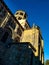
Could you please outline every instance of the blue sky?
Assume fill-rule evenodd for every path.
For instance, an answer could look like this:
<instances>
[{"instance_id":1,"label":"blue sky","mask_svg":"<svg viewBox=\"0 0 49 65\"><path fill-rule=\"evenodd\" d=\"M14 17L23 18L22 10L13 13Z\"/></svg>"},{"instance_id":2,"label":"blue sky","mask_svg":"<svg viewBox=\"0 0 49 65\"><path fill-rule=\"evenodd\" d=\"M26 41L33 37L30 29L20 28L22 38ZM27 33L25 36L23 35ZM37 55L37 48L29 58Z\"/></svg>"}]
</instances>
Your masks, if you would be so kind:
<instances>
[{"instance_id":1,"label":"blue sky","mask_svg":"<svg viewBox=\"0 0 49 65\"><path fill-rule=\"evenodd\" d=\"M28 15L28 22L32 28L33 23L34 23L39 26L40 26L42 34L44 41L44 53L45 57L44 55L45 60L49 59L49 0L4 0L7 5L12 12L13 14L18 10L22 10L26 11L26 12Z\"/></svg>"}]
</instances>

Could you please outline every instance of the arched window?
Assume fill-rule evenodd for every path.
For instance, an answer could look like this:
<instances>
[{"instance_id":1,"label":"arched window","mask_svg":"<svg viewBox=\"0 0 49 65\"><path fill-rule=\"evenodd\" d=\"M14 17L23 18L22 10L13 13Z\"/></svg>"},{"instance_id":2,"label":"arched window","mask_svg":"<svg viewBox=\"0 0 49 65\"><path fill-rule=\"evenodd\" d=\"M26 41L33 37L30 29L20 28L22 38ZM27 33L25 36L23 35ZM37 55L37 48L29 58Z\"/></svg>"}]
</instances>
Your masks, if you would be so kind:
<instances>
[{"instance_id":1,"label":"arched window","mask_svg":"<svg viewBox=\"0 0 49 65\"><path fill-rule=\"evenodd\" d=\"M18 38L17 36L15 39L16 42L19 42L20 40L19 36Z\"/></svg>"},{"instance_id":2,"label":"arched window","mask_svg":"<svg viewBox=\"0 0 49 65\"><path fill-rule=\"evenodd\" d=\"M23 15L22 11L20 14L21 15Z\"/></svg>"},{"instance_id":3,"label":"arched window","mask_svg":"<svg viewBox=\"0 0 49 65\"><path fill-rule=\"evenodd\" d=\"M9 33L7 32L5 32L5 33L1 39L2 42L5 43L8 37Z\"/></svg>"},{"instance_id":4,"label":"arched window","mask_svg":"<svg viewBox=\"0 0 49 65\"><path fill-rule=\"evenodd\" d=\"M17 30L17 34L21 36L22 32L22 29L21 31L20 26Z\"/></svg>"},{"instance_id":5,"label":"arched window","mask_svg":"<svg viewBox=\"0 0 49 65\"><path fill-rule=\"evenodd\" d=\"M7 27L12 26L10 27L14 30L16 26L16 25L13 19L11 18L10 18L7 23L6 26L6 27L9 26Z\"/></svg>"},{"instance_id":6,"label":"arched window","mask_svg":"<svg viewBox=\"0 0 49 65\"><path fill-rule=\"evenodd\" d=\"M22 18L23 17L18 17L18 20L21 20Z\"/></svg>"}]
</instances>

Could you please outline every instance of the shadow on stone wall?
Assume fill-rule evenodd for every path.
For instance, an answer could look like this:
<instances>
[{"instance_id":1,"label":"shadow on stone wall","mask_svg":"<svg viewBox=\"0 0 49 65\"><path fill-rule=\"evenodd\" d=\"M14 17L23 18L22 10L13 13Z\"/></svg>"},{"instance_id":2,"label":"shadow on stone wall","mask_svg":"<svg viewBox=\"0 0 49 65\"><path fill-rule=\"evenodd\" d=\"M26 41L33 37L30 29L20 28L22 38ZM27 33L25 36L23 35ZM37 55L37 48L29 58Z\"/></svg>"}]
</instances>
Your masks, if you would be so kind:
<instances>
[{"instance_id":1,"label":"shadow on stone wall","mask_svg":"<svg viewBox=\"0 0 49 65\"><path fill-rule=\"evenodd\" d=\"M1 46L0 49L1 52L0 53L1 54L0 57L0 65L42 65L42 64L39 59L39 57L35 57L34 53L32 52L36 52L36 50L29 42L27 43L28 42L22 43L18 43L14 42L16 43L9 43L9 44L4 46L4 43L1 44L3 45L0 45ZM30 47L30 48L29 49L29 47Z\"/></svg>"}]
</instances>

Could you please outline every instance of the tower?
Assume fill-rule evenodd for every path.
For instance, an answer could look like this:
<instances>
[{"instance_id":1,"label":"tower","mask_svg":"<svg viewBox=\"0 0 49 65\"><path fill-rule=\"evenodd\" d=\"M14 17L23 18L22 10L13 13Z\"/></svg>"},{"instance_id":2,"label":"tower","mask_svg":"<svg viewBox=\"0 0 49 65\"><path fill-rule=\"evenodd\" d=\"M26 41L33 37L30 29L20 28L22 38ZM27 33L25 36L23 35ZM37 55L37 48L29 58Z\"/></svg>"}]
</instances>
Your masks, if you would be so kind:
<instances>
[{"instance_id":1,"label":"tower","mask_svg":"<svg viewBox=\"0 0 49 65\"><path fill-rule=\"evenodd\" d=\"M26 12L22 11L23 10L18 10L15 14L15 16L18 21L24 29L29 29L30 27L28 23L27 22L27 16Z\"/></svg>"},{"instance_id":2,"label":"tower","mask_svg":"<svg viewBox=\"0 0 49 65\"><path fill-rule=\"evenodd\" d=\"M20 24L24 30L27 29L31 28L30 27L28 23L27 22L27 16L26 12L22 11L23 10L19 10L15 13L14 17L15 16L17 20ZM16 42L18 40L19 41L23 31L22 30L20 27L20 25L19 27L17 23L14 31L17 35L15 38Z\"/></svg>"}]
</instances>

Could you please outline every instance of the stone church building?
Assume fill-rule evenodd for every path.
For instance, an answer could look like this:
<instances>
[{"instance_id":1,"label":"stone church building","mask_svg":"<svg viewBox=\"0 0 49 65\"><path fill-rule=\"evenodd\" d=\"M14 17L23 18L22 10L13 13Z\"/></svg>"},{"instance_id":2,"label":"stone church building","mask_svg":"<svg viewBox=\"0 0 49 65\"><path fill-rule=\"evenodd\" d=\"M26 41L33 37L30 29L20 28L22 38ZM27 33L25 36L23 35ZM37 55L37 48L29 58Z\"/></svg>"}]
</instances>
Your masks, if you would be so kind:
<instances>
[{"instance_id":1,"label":"stone church building","mask_svg":"<svg viewBox=\"0 0 49 65\"><path fill-rule=\"evenodd\" d=\"M31 28L27 20L27 15L25 11L21 10L15 11L17 12L13 15L9 8L7 6L3 1L4 0L0 0L0 65L44 65L44 44L41 32L40 27L34 24L33 25Z\"/></svg>"}]
</instances>

